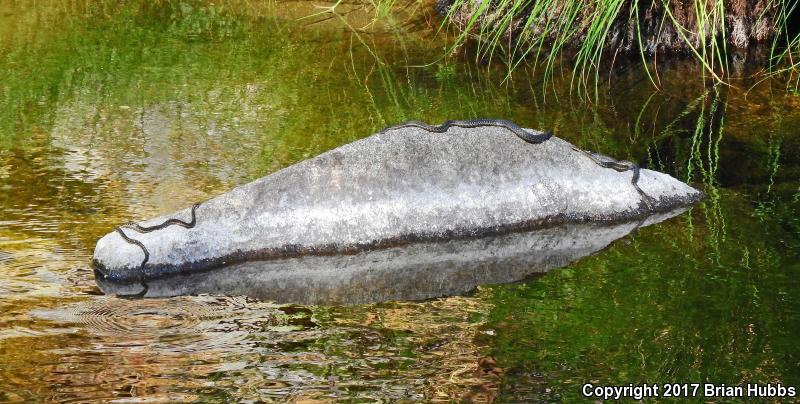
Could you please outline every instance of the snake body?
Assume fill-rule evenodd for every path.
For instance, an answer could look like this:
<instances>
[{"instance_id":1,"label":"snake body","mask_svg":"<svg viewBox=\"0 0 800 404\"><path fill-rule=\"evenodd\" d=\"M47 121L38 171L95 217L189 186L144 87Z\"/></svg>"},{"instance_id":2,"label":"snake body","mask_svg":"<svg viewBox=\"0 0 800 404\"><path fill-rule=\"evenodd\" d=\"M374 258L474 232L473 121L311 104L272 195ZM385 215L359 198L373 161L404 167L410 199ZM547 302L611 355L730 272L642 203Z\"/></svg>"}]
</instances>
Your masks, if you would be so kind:
<instances>
[{"instance_id":1,"label":"snake body","mask_svg":"<svg viewBox=\"0 0 800 404\"><path fill-rule=\"evenodd\" d=\"M512 121L499 119L476 119L474 120L450 120L446 121L440 125L431 125L418 121L411 121L395 126L385 128L380 133L403 128L419 128L432 133L443 133L452 127L470 128L483 127L501 127L507 129L525 141L534 144L538 144L544 142L552 137L552 132L548 131L544 132L534 133L525 130ZM594 162L604 168L609 168L619 172L624 172L629 170L633 170L633 174L631 183L635 189L640 195L644 204L652 210L652 198L648 195L638 186L638 182L640 175L640 167L636 164L629 161L609 161L601 159L593 153L573 147L573 149L580 152L588 157Z\"/></svg>"},{"instance_id":2,"label":"snake body","mask_svg":"<svg viewBox=\"0 0 800 404\"><path fill-rule=\"evenodd\" d=\"M138 246L144 252L144 257L139 268L143 271L145 266L149 259L150 255L149 251L143 243L125 234L122 228L127 228L140 233L147 233L163 229L170 226L175 225L189 229L196 225L196 209L200 206L200 202L193 204L191 211L191 220L188 222L173 218L170 218L157 225L151 226L142 226L134 222L129 222L116 227L115 230L123 239L130 244ZM142 297L148 292L149 288L146 282L142 279L141 284L144 289L139 294L131 295L128 297Z\"/></svg>"},{"instance_id":3,"label":"snake body","mask_svg":"<svg viewBox=\"0 0 800 404\"><path fill-rule=\"evenodd\" d=\"M380 133L403 128L419 128L434 133L443 133L452 127L468 128L487 127L501 127L507 129L523 140L530 143L535 144L541 143L551 138L552 132L534 133L525 130L513 122L507 120L497 119L476 119L474 120L449 120L440 125L431 125L417 121L411 121L395 126L385 128Z\"/></svg>"},{"instance_id":4,"label":"snake body","mask_svg":"<svg viewBox=\"0 0 800 404\"><path fill-rule=\"evenodd\" d=\"M574 147L573 149L585 155L597 164L604 168L608 168L613 169L618 172L623 172L633 170L633 174L631 179L631 183L637 192L642 197L642 201L649 209L653 208L652 202L653 198L646 194L638 185L638 181L640 177L640 166L630 161L610 161L601 159L597 154Z\"/></svg>"}]
</instances>

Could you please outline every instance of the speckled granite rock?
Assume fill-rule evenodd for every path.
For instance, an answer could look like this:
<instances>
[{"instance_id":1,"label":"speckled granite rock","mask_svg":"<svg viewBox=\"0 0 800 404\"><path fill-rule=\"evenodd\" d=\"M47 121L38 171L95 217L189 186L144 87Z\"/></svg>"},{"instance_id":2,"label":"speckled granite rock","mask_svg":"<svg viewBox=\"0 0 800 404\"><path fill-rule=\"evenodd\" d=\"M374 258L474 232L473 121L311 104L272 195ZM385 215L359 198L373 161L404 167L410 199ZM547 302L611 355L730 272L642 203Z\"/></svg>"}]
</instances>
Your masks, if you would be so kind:
<instances>
[{"instance_id":1,"label":"speckled granite rock","mask_svg":"<svg viewBox=\"0 0 800 404\"><path fill-rule=\"evenodd\" d=\"M445 133L432 133L416 128L389 130L340 147L237 188L202 203L196 210L197 222L190 230L176 225L146 234L124 228L126 235L144 244L151 254L145 266L140 268L144 255L142 248L127 242L115 231L98 240L93 258L97 277L112 282L129 282L209 269L238 263L296 256L347 253L392 246L410 241L441 240L503 233L509 230L543 228L559 224L591 221L617 223L644 218L654 212L664 212L698 201L702 193L668 175L643 169L638 185L653 200L649 207L631 184L632 171L621 172L601 167L564 140L554 137L540 144L528 144L504 128L486 127L467 129L454 127ZM151 227L169 218L191 219L187 209L139 223Z\"/></svg>"}]
</instances>

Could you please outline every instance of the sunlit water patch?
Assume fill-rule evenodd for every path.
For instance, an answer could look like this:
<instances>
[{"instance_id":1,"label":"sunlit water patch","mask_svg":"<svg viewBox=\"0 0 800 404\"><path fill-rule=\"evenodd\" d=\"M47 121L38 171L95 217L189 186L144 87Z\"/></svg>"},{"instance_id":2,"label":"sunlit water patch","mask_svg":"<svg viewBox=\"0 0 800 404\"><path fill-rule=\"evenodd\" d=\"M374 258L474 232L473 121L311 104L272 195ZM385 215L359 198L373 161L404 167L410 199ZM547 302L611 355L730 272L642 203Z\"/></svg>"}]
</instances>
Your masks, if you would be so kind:
<instances>
[{"instance_id":1,"label":"sunlit water patch","mask_svg":"<svg viewBox=\"0 0 800 404\"><path fill-rule=\"evenodd\" d=\"M46 392L51 399L84 401L116 397L146 397L157 400L284 400L288 398L405 400L412 401L439 399L450 400L466 395L491 395L496 388L496 375L480 372L481 345L474 343L488 308L479 298L454 298L423 303L399 303L343 309L295 306L281 306L235 297L202 296L165 299L133 300L99 297L28 312L39 321L50 326L37 332L36 354L7 362L5 372L13 377L4 381L7 397L23 399ZM31 347L24 346L25 337L4 339L4 348L27 352Z\"/></svg>"}]
</instances>

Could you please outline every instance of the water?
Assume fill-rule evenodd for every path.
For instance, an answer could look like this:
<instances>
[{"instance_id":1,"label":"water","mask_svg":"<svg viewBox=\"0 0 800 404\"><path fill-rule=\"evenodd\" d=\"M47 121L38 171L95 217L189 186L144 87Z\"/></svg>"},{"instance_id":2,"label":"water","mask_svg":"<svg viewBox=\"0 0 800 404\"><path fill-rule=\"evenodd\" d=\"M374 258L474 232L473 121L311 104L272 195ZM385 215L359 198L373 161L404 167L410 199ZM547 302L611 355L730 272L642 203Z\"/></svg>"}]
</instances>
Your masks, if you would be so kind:
<instances>
[{"instance_id":1,"label":"water","mask_svg":"<svg viewBox=\"0 0 800 404\"><path fill-rule=\"evenodd\" d=\"M659 65L661 91L656 91L639 68L621 67L601 83L598 99L580 99L568 73L548 83L523 68L504 84L505 70L457 54L440 58L448 39L422 5L401 3L376 23L369 6L359 3L339 5L343 18L330 14L299 18L326 11L313 2L269 3L110 2L54 1L31 3L0 2L0 378L0 401L239 401L328 400L381 401L456 400L545 401L578 399L583 382L607 384L686 382L800 384L800 296L800 160L800 99L778 79L755 83L737 79L733 88L704 89L692 69L679 62ZM99 295L89 264L95 241L121 222L172 211L409 118L431 122L473 117L504 117L529 127L549 129L576 145L662 170L705 189L710 198L678 218L639 230L594 255L540 277L511 285L484 286L467 295L423 301L341 306L279 305L241 297L204 296L131 301Z\"/></svg>"}]
</instances>

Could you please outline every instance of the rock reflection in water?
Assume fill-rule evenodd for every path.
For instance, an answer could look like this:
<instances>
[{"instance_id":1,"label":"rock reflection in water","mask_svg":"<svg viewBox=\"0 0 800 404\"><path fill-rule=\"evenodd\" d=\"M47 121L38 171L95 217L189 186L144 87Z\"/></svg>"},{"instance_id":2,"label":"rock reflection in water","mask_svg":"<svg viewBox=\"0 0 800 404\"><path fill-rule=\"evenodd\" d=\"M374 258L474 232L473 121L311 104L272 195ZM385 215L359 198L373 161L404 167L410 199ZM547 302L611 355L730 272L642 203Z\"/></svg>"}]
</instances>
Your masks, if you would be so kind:
<instances>
[{"instance_id":1,"label":"rock reflection in water","mask_svg":"<svg viewBox=\"0 0 800 404\"><path fill-rule=\"evenodd\" d=\"M572 224L526 232L520 232L482 238L453 240L448 242L420 243L350 255L328 256L311 256L278 260L246 262L214 270L147 281L146 297L162 297L208 293L213 294L242 295L283 303L314 304L359 304L398 300L421 300L445 296L462 295L481 285L513 282L566 265L602 249L635 229L667 219L683 212L685 209L654 215L643 221L614 224L594 223ZM106 294L129 295L141 294L145 286L139 283L119 284L97 278L97 282Z\"/></svg>"}]
</instances>

